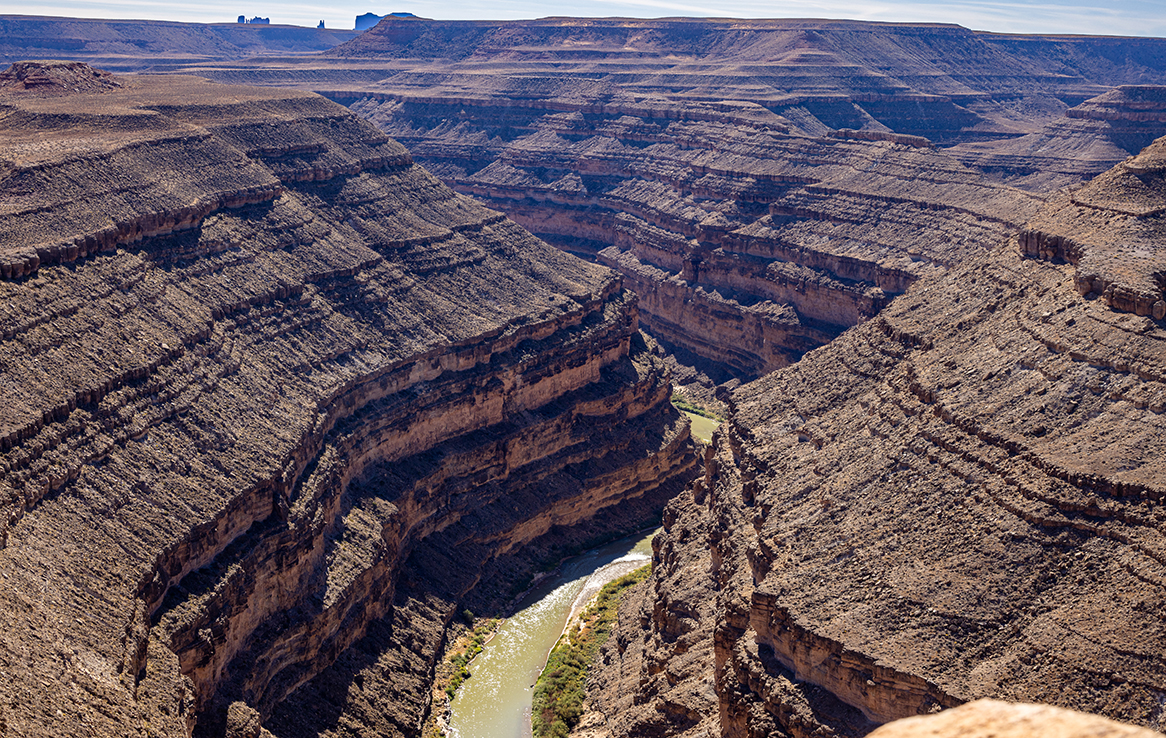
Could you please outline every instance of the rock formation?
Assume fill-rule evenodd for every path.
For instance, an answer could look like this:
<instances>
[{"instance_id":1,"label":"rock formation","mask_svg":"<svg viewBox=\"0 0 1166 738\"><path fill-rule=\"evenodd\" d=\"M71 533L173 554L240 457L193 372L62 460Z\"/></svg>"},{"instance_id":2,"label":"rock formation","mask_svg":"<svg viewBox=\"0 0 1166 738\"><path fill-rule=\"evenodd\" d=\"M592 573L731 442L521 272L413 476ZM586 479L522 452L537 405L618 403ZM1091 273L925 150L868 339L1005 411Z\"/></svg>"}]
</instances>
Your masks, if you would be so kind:
<instances>
[{"instance_id":1,"label":"rock formation","mask_svg":"<svg viewBox=\"0 0 1166 738\"><path fill-rule=\"evenodd\" d=\"M939 736L947 738L1141 738L1158 738L1161 734L1087 714L1042 705L1014 704L985 699L976 701L934 716L921 716L899 720L882 727L871 734L871 738L933 738Z\"/></svg>"},{"instance_id":2,"label":"rock formation","mask_svg":"<svg viewBox=\"0 0 1166 738\"><path fill-rule=\"evenodd\" d=\"M1166 122L1166 86L1124 85L1066 110L1063 117L1048 123L1038 131L1019 137L988 142L964 143L947 150L963 162L1011 184L1033 190L1051 192L1064 187L1078 185L1142 149L1163 133Z\"/></svg>"},{"instance_id":3,"label":"rock formation","mask_svg":"<svg viewBox=\"0 0 1166 738\"><path fill-rule=\"evenodd\" d=\"M458 191L481 198L551 244L615 268L640 296L645 327L672 351L718 380L754 378L788 364L876 313L913 280L964 258L1014 231L1031 216L1044 193L1087 180L1166 132L1161 112L1166 72L1162 39L1002 36L937 24L887 24L846 21L673 19L546 19L534 21L435 21L407 17L386 22L319 56L233 60L224 52L215 60L179 68L220 81L308 88L344 103L406 145L416 159Z\"/></svg>"},{"instance_id":4,"label":"rock formation","mask_svg":"<svg viewBox=\"0 0 1166 738\"><path fill-rule=\"evenodd\" d=\"M864 734L874 725L988 696L1063 706L1161 730L1166 726L1166 389L1166 363L1161 248L1166 236L1166 138L1086 186L1049 202L1022 230L987 253L917 282L878 315L786 369L739 388L728 398L733 414L707 453L705 477L670 506L653 579L621 616L621 630L608 649L596 696L616 735L702 735L706 725L722 736Z\"/></svg>"},{"instance_id":5,"label":"rock formation","mask_svg":"<svg viewBox=\"0 0 1166 738\"><path fill-rule=\"evenodd\" d=\"M426 708L420 695L449 617L466 599L498 597L555 525L575 540L648 512L694 469L684 424L668 409L665 370L636 323L716 377L757 380L721 393L732 417L705 456L704 475L667 508L652 580L628 599L591 695L614 736L863 736L881 723L986 697L1054 703L1158 729L1166 728L1166 533L1163 227L1166 142L1139 148L1165 132L1163 39L997 36L951 26L814 21L604 20L384 23L324 56L168 63L222 82L294 86L323 92L406 144L403 150L312 95L208 86L175 76L169 101L151 78L85 92L80 113L63 67L32 68L6 77L0 268L0 360L9 397L3 428L6 547L0 554L0 672L20 675L0 701L0 724L24 732L132 725L147 731L280 735L409 734ZM481 197L551 244L602 263L586 265L543 247L516 226L419 172L414 158L460 192Z\"/></svg>"},{"instance_id":6,"label":"rock formation","mask_svg":"<svg viewBox=\"0 0 1166 738\"><path fill-rule=\"evenodd\" d=\"M309 93L222 86L187 77L108 77L76 65L22 65L4 78L39 82L0 90L0 384L0 735L259 735L340 734L351 724L374 726L383 735L408 734L424 718L426 686L447 625L465 596L485 597L514 580L519 552L561 530L560 543L645 520L690 478L695 462L685 420L670 407L667 372L638 329L636 299L615 274L544 245L499 214L447 189L414 164L404 148L341 107ZM61 94L75 78L99 80L98 89Z\"/></svg>"}]
</instances>

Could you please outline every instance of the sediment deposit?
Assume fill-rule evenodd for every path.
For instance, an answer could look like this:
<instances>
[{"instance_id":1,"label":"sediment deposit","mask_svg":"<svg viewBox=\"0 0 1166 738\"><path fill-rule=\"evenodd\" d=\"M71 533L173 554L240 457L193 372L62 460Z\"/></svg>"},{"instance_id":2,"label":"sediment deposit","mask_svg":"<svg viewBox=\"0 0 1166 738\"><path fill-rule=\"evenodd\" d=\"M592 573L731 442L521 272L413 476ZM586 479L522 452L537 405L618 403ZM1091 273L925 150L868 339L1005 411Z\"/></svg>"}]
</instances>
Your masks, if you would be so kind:
<instances>
[{"instance_id":1,"label":"sediment deposit","mask_svg":"<svg viewBox=\"0 0 1166 738\"><path fill-rule=\"evenodd\" d=\"M883 312L793 366L736 389L727 399L733 410L707 454L705 476L668 508L654 577L624 613L596 686L596 698L615 735L701 735L707 725L720 735L862 735L878 724L987 697L1061 705L1160 730L1166 725L1166 594L1166 332L1163 327L1161 245L1166 234L1166 138L1084 187L1051 201L1018 232L987 254L917 282Z\"/></svg>"},{"instance_id":2,"label":"sediment deposit","mask_svg":"<svg viewBox=\"0 0 1166 738\"><path fill-rule=\"evenodd\" d=\"M22 67L0 94L0 384L0 732L9 735L259 735L343 734L354 723L392 735L415 731L445 626L478 580L551 531L570 531L598 518L608 530L648 517L691 476L695 462L686 422L670 405L667 371L638 329L636 298L614 273L542 244L505 217L449 190L414 164L404 148L341 107L310 93L222 86L191 78L107 77L67 63ZM94 89L72 91L78 77L96 80Z\"/></svg>"}]
</instances>

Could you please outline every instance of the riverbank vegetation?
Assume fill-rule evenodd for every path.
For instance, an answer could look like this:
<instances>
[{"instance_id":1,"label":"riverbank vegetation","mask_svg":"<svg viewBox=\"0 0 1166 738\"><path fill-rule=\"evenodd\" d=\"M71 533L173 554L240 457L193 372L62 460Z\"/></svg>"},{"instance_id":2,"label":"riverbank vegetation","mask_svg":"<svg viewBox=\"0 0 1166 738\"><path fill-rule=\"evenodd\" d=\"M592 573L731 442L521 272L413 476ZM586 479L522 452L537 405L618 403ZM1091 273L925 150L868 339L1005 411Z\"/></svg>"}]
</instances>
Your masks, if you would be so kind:
<instances>
[{"instance_id":1,"label":"riverbank vegetation","mask_svg":"<svg viewBox=\"0 0 1166 738\"><path fill-rule=\"evenodd\" d=\"M532 709L532 728L535 738L565 738L582 716L588 667L610 634L618 613L619 604L628 589L647 578L650 572L650 564L605 585L587 606L578 619L554 648L542 673L536 683Z\"/></svg>"},{"instance_id":2,"label":"riverbank vegetation","mask_svg":"<svg viewBox=\"0 0 1166 738\"><path fill-rule=\"evenodd\" d=\"M714 420L719 422L725 419L708 408L693 402L677 393L674 393L671 399L671 403L680 410Z\"/></svg>"},{"instance_id":3,"label":"riverbank vegetation","mask_svg":"<svg viewBox=\"0 0 1166 738\"><path fill-rule=\"evenodd\" d=\"M469 664L483 649L485 645L501 625L502 620L497 618L479 619L476 624L472 613L468 609L461 614L461 623L450 624L452 637L443 658L436 668L433 692L434 704L438 702L443 692L446 699L452 699L461 685L470 675ZM445 709L432 709L422 732L423 738L443 738L448 715Z\"/></svg>"},{"instance_id":4,"label":"riverbank vegetation","mask_svg":"<svg viewBox=\"0 0 1166 738\"><path fill-rule=\"evenodd\" d=\"M712 409L695 401L675 391L671 399L672 405L687 415L691 423L690 429L693 436L705 443L710 443L713 435L724 418Z\"/></svg>"}]
</instances>

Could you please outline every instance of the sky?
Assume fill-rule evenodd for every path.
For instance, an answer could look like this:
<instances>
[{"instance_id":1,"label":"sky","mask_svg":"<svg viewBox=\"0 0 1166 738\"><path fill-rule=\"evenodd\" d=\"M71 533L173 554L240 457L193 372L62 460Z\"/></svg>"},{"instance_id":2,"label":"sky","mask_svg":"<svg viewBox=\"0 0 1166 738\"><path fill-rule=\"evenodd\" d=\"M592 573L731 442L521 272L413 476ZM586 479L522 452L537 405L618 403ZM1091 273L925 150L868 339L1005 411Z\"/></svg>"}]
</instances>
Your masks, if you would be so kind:
<instances>
[{"instance_id":1,"label":"sky","mask_svg":"<svg viewBox=\"0 0 1166 738\"><path fill-rule=\"evenodd\" d=\"M977 30L1007 33L1060 33L1166 37L1166 0L955 0L949 4L916 0L765 0L579 0L568 5L522 0L470 0L454 3L425 0L342 0L325 3L300 0L208 0L198 3L162 3L144 0L39 0L31 6L0 5L0 14L28 14L96 18L150 19L195 22L233 22L239 15L269 17L271 22L313 27L322 19L329 28L352 29L356 15L371 12L381 15L399 10L434 19L525 19L559 15L590 17L624 16L650 18L675 16L761 18L841 18L876 21L953 23Z\"/></svg>"}]
</instances>

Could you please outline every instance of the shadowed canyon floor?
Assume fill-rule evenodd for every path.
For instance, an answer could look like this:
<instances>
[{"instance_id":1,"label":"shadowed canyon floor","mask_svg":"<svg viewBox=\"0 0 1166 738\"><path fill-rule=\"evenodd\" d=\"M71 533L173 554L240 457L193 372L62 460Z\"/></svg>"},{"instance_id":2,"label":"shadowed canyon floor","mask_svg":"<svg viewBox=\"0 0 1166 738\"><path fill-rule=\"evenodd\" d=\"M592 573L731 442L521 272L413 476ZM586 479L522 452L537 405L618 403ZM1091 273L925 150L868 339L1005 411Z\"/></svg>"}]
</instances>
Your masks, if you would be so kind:
<instances>
[{"instance_id":1,"label":"shadowed canyon floor","mask_svg":"<svg viewBox=\"0 0 1166 738\"><path fill-rule=\"evenodd\" d=\"M412 162L406 150L343 108L309 93L213 85L194 78L109 77L65 63L19 67L1 92L0 259L0 376L5 400L0 421L0 723L7 735L255 735L261 720L276 736L344 734L352 724L390 734L411 734L427 709L423 698L445 628L471 589L479 600L506 599L523 549L545 557L548 531L559 546L645 521L690 478L696 461L686 422L671 406L665 366L637 331L636 299L613 273L544 245L498 214L446 188ZM71 92L78 78L95 80L92 90Z\"/></svg>"}]
</instances>

